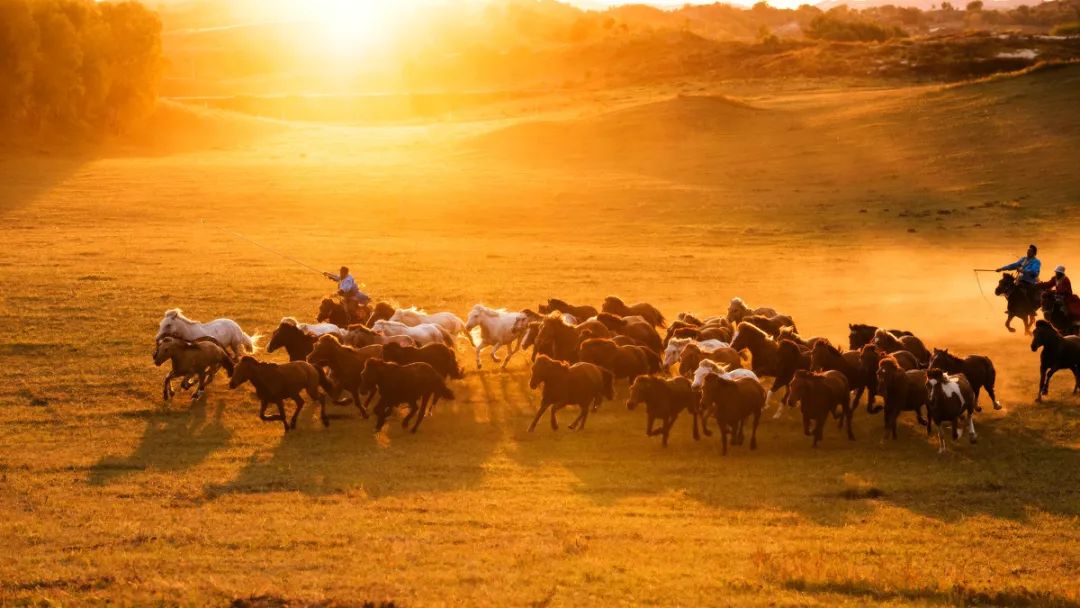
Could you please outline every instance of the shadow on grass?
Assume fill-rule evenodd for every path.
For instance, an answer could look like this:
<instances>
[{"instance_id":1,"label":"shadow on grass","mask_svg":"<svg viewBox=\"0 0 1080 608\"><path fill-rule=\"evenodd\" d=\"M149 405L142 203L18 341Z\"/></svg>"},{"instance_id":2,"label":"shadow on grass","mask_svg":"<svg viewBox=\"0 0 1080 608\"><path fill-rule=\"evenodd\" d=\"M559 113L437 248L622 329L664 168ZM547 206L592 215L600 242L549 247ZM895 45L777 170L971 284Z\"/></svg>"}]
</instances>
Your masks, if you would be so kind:
<instances>
[{"instance_id":1,"label":"shadow on grass","mask_svg":"<svg viewBox=\"0 0 1080 608\"><path fill-rule=\"evenodd\" d=\"M311 419L315 408L301 417L299 428L284 435L274 447L256 453L230 482L205 487L207 498L237 493L298 492L310 495L328 495L360 492L372 498L427 492L450 492L477 486L484 477L484 464L500 442L499 427L476 420L487 410L479 396L485 390L481 374L451 385L456 400L440 402L415 434L401 427L405 409L401 407L378 435L374 433L374 417L363 421L352 406L327 406L332 415L330 428L322 428Z\"/></svg>"},{"instance_id":2,"label":"shadow on grass","mask_svg":"<svg viewBox=\"0 0 1080 608\"><path fill-rule=\"evenodd\" d=\"M90 468L89 483L96 485L104 485L125 474L148 469L164 471L181 471L193 467L206 460L215 450L225 447L230 442L231 432L223 425L221 417L226 403L220 399L207 411L208 406L205 399L193 403L186 409L181 399L170 405L172 409L152 410L147 413L147 426L139 443L133 452L125 457L106 456Z\"/></svg>"},{"instance_id":3,"label":"shadow on grass","mask_svg":"<svg viewBox=\"0 0 1080 608\"><path fill-rule=\"evenodd\" d=\"M740 510L775 509L795 514L822 525L843 525L866 514L878 503L887 503L933 519L950 522L978 514L1024 522L1040 512L1070 517L1080 515L1080 504L1073 489L1080 483L1080 453L1012 419L983 417L976 422L980 441L972 446L964 436L942 456L913 419L902 418L899 440L881 443L882 416L868 416L863 408L855 415L856 442L847 441L833 425L826 429L824 444L815 450L802 432L797 412L788 412L780 422L771 419L771 405L758 430L758 450L750 451L747 446L730 448L728 457L721 456L718 433L697 443L691 439L691 419L684 414L675 422L669 448L663 450L657 438L645 438L645 414L640 411L628 412L618 397L590 416L586 432L551 431L542 420L535 433L525 433L525 419L513 435L515 460L528 468L558 466L577 477L576 492L599 504L610 504L625 498L679 492L713 508Z\"/></svg>"},{"instance_id":4,"label":"shadow on grass","mask_svg":"<svg viewBox=\"0 0 1080 608\"><path fill-rule=\"evenodd\" d=\"M998 606L1019 607L1036 606L1066 608L1080 608L1080 603L1049 592L1023 589L977 589L958 584L945 589L927 588L907 588L885 589L864 580L807 581L799 578L784 580L781 585L786 588L803 593L829 595L841 595L865 601L880 602L925 602L961 606Z\"/></svg>"}]
</instances>

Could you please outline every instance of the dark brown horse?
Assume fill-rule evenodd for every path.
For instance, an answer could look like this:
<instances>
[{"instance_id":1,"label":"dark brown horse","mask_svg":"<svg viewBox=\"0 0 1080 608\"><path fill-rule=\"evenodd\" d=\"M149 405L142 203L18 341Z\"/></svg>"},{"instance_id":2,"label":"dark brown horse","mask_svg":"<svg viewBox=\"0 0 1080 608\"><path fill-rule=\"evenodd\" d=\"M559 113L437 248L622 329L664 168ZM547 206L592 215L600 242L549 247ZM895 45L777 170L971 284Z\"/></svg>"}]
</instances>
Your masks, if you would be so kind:
<instances>
[{"instance_id":1,"label":"dark brown horse","mask_svg":"<svg viewBox=\"0 0 1080 608\"><path fill-rule=\"evenodd\" d=\"M855 350L860 349L867 344L872 342L875 334L879 328L876 326L861 324L849 324L849 350ZM910 332L905 330L891 329L887 331L895 336L909 336L914 335Z\"/></svg>"},{"instance_id":2,"label":"dark brown horse","mask_svg":"<svg viewBox=\"0 0 1080 608\"><path fill-rule=\"evenodd\" d=\"M395 307L386 302L381 301L372 306L368 304L358 305L355 309L350 311L342 300L336 297L326 297L321 301L316 317L316 322L329 322L344 328L354 325L364 325L369 327L377 320L389 320L396 311Z\"/></svg>"},{"instance_id":3,"label":"dark brown horse","mask_svg":"<svg viewBox=\"0 0 1080 608\"><path fill-rule=\"evenodd\" d=\"M1042 396L1047 395L1050 380L1057 371L1064 369L1069 369L1073 372L1076 383L1073 394L1080 392L1080 337L1074 336L1063 336L1047 321L1039 319L1035 324L1031 346L1032 352L1037 352L1041 347L1039 390L1036 400L1042 402Z\"/></svg>"},{"instance_id":4,"label":"dark brown horse","mask_svg":"<svg viewBox=\"0 0 1080 608\"><path fill-rule=\"evenodd\" d=\"M751 315L742 321L756 326L769 334L772 338L776 339L779 335L782 329L791 327L792 331L797 331L793 320L790 316L782 315L767 316L759 315Z\"/></svg>"},{"instance_id":5,"label":"dark brown horse","mask_svg":"<svg viewBox=\"0 0 1080 608\"><path fill-rule=\"evenodd\" d=\"M864 368L862 360L862 351L854 351L850 350L842 352L826 340L822 340L815 344L811 352L811 371L825 371L832 370L842 372L847 379L850 388L855 394L851 401L852 408L857 407L864 391L868 394L867 411L871 411L877 393L870 389L877 386L869 380L869 375L873 372Z\"/></svg>"},{"instance_id":6,"label":"dark brown horse","mask_svg":"<svg viewBox=\"0 0 1080 608\"><path fill-rule=\"evenodd\" d=\"M601 338L583 340L580 346L578 360L595 364L611 372L615 379L627 378L631 384L639 377L659 371L660 365L659 356L643 346L621 346L609 339Z\"/></svg>"},{"instance_id":7,"label":"dark brown horse","mask_svg":"<svg viewBox=\"0 0 1080 608\"><path fill-rule=\"evenodd\" d=\"M432 343L421 347L405 346L395 343L390 343L383 346L382 351L382 358L387 361L403 364L422 362L430 364L443 378L460 379L464 377L464 373L457 361L455 351L443 344Z\"/></svg>"},{"instance_id":8,"label":"dark brown horse","mask_svg":"<svg viewBox=\"0 0 1080 608\"><path fill-rule=\"evenodd\" d=\"M831 370L823 372L813 372L801 370L796 373L791 385L791 403L801 405L804 435L813 437L813 447L817 447L823 436L823 429L829 414L838 420L841 428L846 427L848 439L855 440L852 428L854 405L851 401L850 388L847 378L842 372ZM814 429L810 428L810 422L814 422Z\"/></svg>"},{"instance_id":9,"label":"dark brown horse","mask_svg":"<svg viewBox=\"0 0 1080 608\"><path fill-rule=\"evenodd\" d=\"M780 388L785 388L785 395L777 407L774 418L778 418L782 415L785 405L790 405L790 395L791 391L790 384L798 370L809 370L811 365L811 353L810 349L794 341L787 339L781 339L778 345L778 358L776 372L773 383L767 394L767 402Z\"/></svg>"},{"instance_id":10,"label":"dark brown horse","mask_svg":"<svg viewBox=\"0 0 1080 608\"><path fill-rule=\"evenodd\" d=\"M662 328L666 326L664 315L655 307L647 303L640 303L632 305L625 304L619 297L613 296L607 296L602 305L602 312L605 312L621 316L640 316L653 325L653 326Z\"/></svg>"},{"instance_id":11,"label":"dark brown horse","mask_svg":"<svg viewBox=\"0 0 1080 608\"><path fill-rule=\"evenodd\" d=\"M543 384L540 407L528 428L529 433L533 431L544 412L551 408L551 430L558 430L556 415L558 410L570 405L577 405L580 409L580 415L568 427L573 430L583 430L590 410L598 407L604 398L610 400L614 398L613 377L610 372L590 363L577 363L572 366L564 362L555 360L544 355L540 355L533 364L529 385L534 390Z\"/></svg>"},{"instance_id":12,"label":"dark brown horse","mask_svg":"<svg viewBox=\"0 0 1080 608\"><path fill-rule=\"evenodd\" d=\"M926 404L928 395L925 387L927 375L925 370L904 370L893 356L885 356L880 359L877 375L877 385L884 402L884 433L883 440L891 434L893 439L897 439L897 420L902 411L915 411L919 425L926 425L928 421L923 417L922 409ZM875 413L881 409L870 412Z\"/></svg>"},{"instance_id":13,"label":"dark brown horse","mask_svg":"<svg viewBox=\"0 0 1080 608\"><path fill-rule=\"evenodd\" d=\"M637 404L645 403L647 419L646 435L650 437L658 435L662 435L662 446L667 447L669 435L674 422L682 410L689 410L694 416L694 438L699 439L696 412L699 399L697 392L693 390L689 380L682 378L665 379L647 376L640 376L633 382L626 404L629 410L634 410ZM661 428L654 430L656 420L661 422Z\"/></svg>"},{"instance_id":14,"label":"dark brown horse","mask_svg":"<svg viewBox=\"0 0 1080 608\"><path fill-rule=\"evenodd\" d=\"M359 348L354 348L342 345L334 335L323 335L316 343L312 351L307 357L307 361L319 368L329 367L333 390L327 392L336 397L343 390L350 393L354 404L360 411L363 418L368 418L368 406L375 395L370 393L366 403L362 402L360 397L362 382L362 374L368 360L380 358L384 347L380 345L371 345ZM342 399L334 402L340 405L348 402Z\"/></svg>"},{"instance_id":15,"label":"dark brown horse","mask_svg":"<svg viewBox=\"0 0 1080 608\"><path fill-rule=\"evenodd\" d=\"M331 388L322 371L308 363L300 361L281 364L262 362L250 356L244 356L236 366L229 384L230 389L237 388L248 381L255 387L256 395L261 402L260 419L264 421L281 420L286 432L296 428L297 419L305 403L300 393L306 392L310 398L320 403L320 418L323 426L330 426L325 411L325 398L320 392L320 387L329 392ZM290 420L286 418L284 404L285 399L292 399L298 406ZM276 416L267 416L266 411L270 403L276 404L279 414Z\"/></svg>"},{"instance_id":16,"label":"dark brown horse","mask_svg":"<svg viewBox=\"0 0 1080 608\"><path fill-rule=\"evenodd\" d=\"M744 440L744 428L746 420L752 418L752 430L750 449L756 450L756 432L765 403L765 390L758 381L748 378L741 378L730 380L711 373L704 380L699 408L704 426L709 417L715 418L720 429L722 442L722 454L727 455L728 435L732 436L731 445L741 445Z\"/></svg>"},{"instance_id":17,"label":"dark brown horse","mask_svg":"<svg viewBox=\"0 0 1080 608\"><path fill-rule=\"evenodd\" d=\"M952 374L962 373L970 384L977 404L980 392L984 387L989 396L995 409L999 410L1003 407L996 399L995 392L996 372L993 363L989 357L978 355L970 355L962 359L949 353L948 349L934 349L931 357L929 368L942 370L947 373ZM981 411L980 407L975 411Z\"/></svg>"},{"instance_id":18,"label":"dark brown horse","mask_svg":"<svg viewBox=\"0 0 1080 608\"><path fill-rule=\"evenodd\" d=\"M884 329L879 329L875 332L873 343L886 352L893 352L902 350L906 350L915 356L918 361L921 368L925 368L929 365L930 353L928 349L918 337L912 335L898 336Z\"/></svg>"},{"instance_id":19,"label":"dark brown horse","mask_svg":"<svg viewBox=\"0 0 1080 608\"><path fill-rule=\"evenodd\" d=\"M579 322L597 316L598 312L595 307L587 305L572 305L562 300L554 298L549 298L546 304L539 304L539 313L545 315L555 312L565 313L570 315Z\"/></svg>"},{"instance_id":20,"label":"dark brown horse","mask_svg":"<svg viewBox=\"0 0 1080 608\"><path fill-rule=\"evenodd\" d=\"M375 431L380 431L394 408L400 405L408 405L409 412L403 421L402 427L408 428L409 422L415 417L411 432L416 433L430 406L434 406L440 399L453 400L455 395L446 385L439 373L426 363L413 363L405 365L370 358L366 363L362 375L361 391L372 393L377 389L380 397L375 410L377 417Z\"/></svg>"},{"instance_id":21,"label":"dark brown horse","mask_svg":"<svg viewBox=\"0 0 1080 608\"><path fill-rule=\"evenodd\" d=\"M1002 273L1002 277L995 289L995 295L1004 296L1007 301L1005 328L1010 332L1016 332L1011 325L1012 318L1020 318L1024 324L1025 334L1030 335L1038 312L1041 306L1041 298L1037 288L1019 283L1013 273Z\"/></svg>"},{"instance_id":22,"label":"dark brown horse","mask_svg":"<svg viewBox=\"0 0 1080 608\"><path fill-rule=\"evenodd\" d=\"M283 322L274 330L266 350L271 353L283 347L289 356L290 361L300 361L305 360L312 350L317 337L302 330L294 323Z\"/></svg>"}]
</instances>

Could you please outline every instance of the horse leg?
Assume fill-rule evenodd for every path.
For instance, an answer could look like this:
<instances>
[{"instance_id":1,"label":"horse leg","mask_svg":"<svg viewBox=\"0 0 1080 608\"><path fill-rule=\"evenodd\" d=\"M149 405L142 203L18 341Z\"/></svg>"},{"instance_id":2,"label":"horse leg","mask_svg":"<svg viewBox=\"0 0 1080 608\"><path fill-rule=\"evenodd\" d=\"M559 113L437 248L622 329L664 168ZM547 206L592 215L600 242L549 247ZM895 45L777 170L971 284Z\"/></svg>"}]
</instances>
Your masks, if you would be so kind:
<instances>
[{"instance_id":1,"label":"horse leg","mask_svg":"<svg viewBox=\"0 0 1080 608\"><path fill-rule=\"evenodd\" d=\"M362 401L359 394L358 388L354 387L350 391L354 405L358 408L363 419L368 419L369 415L367 407L367 404ZM368 404L375 395L374 389L368 399Z\"/></svg>"},{"instance_id":2,"label":"horse leg","mask_svg":"<svg viewBox=\"0 0 1080 608\"><path fill-rule=\"evenodd\" d=\"M804 436L811 436L811 432L810 425L811 418L805 410L803 413L803 426Z\"/></svg>"},{"instance_id":3,"label":"horse leg","mask_svg":"<svg viewBox=\"0 0 1080 608\"><path fill-rule=\"evenodd\" d=\"M174 373L170 371L164 378L163 389L163 401L168 401L171 399L173 392L171 386L171 381L174 377Z\"/></svg>"},{"instance_id":4,"label":"horse leg","mask_svg":"<svg viewBox=\"0 0 1080 608\"><path fill-rule=\"evenodd\" d=\"M390 412L390 407L388 403L384 403L384 400L381 398L375 409L377 416L375 428L376 433L380 431L383 427Z\"/></svg>"},{"instance_id":5,"label":"horse leg","mask_svg":"<svg viewBox=\"0 0 1080 608\"><path fill-rule=\"evenodd\" d=\"M844 414L846 419L846 427L848 439L853 441L856 439L853 433L853 416L856 409L857 405L853 403L847 405L844 410Z\"/></svg>"},{"instance_id":6,"label":"horse leg","mask_svg":"<svg viewBox=\"0 0 1080 608\"><path fill-rule=\"evenodd\" d=\"M507 366L510 360L517 351L518 353L518 345L513 342L508 346L509 351L502 363L502 369L506 369Z\"/></svg>"},{"instance_id":7,"label":"horse leg","mask_svg":"<svg viewBox=\"0 0 1080 608\"><path fill-rule=\"evenodd\" d=\"M786 405L790 396L790 384L785 387L786 390L784 398L779 401L777 405L776 410L773 416L773 419L780 419L782 416ZM769 401L766 399L766 403Z\"/></svg>"},{"instance_id":8,"label":"horse leg","mask_svg":"<svg viewBox=\"0 0 1080 608\"><path fill-rule=\"evenodd\" d=\"M726 425L720 425L720 429L722 440L722 455L727 455L728 447L728 430Z\"/></svg>"},{"instance_id":9,"label":"horse leg","mask_svg":"<svg viewBox=\"0 0 1080 608\"><path fill-rule=\"evenodd\" d=\"M320 420L324 427L328 427L330 422L326 413L326 396L318 393L317 398L320 404L320 410L319 412Z\"/></svg>"},{"instance_id":10,"label":"horse leg","mask_svg":"<svg viewBox=\"0 0 1080 608\"><path fill-rule=\"evenodd\" d=\"M552 404L550 411L550 424L553 431L557 431L559 427L558 426L556 416L558 409L562 407L562 404Z\"/></svg>"},{"instance_id":11,"label":"horse leg","mask_svg":"<svg viewBox=\"0 0 1080 608\"><path fill-rule=\"evenodd\" d=\"M578 417L569 427L571 430L584 430L585 423L590 409L590 403L584 403L580 405L581 410Z\"/></svg>"},{"instance_id":12,"label":"horse leg","mask_svg":"<svg viewBox=\"0 0 1080 608\"><path fill-rule=\"evenodd\" d=\"M756 410L753 416L752 427L752 431L750 445L750 450L757 450L756 435L756 431L758 427L762 413L761 410Z\"/></svg>"},{"instance_id":13,"label":"horse leg","mask_svg":"<svg viewBox=\"0 0 1080 608\"><path fill-rule=\"evenodd\" d=\"M501 343L495 343L492 348L490 353L490 357L494 363L500 363L501 359L497 357L497 352L499 348L505 346Z\"/></svg>"},{"instance_id":14,"label":"horse leg","mask_svg":"<svg viewBox=\"0 0 1080 608\"><path fill-rule=\"evenodd\" d=\"M477 369L482 369L481 356L481 350L487 345L485 340L482 336L480 340L475 347L475 355Z\"/></svg>"},{"instance_id":15,"label":"horse leg","mask_svg":"<svg viewBox=\"0 0 1080 608\"><path fill-rule=\"evenodd\" d=\"M300 397L299 393L295 396L291 398L295 401L297 407L290 421L289 426L291 429L295 429L297 425L298 417L305 404L304 400Z\"/></svg>"},{"instance_id":16,"label":"horse leg","mask_svg":"<svg viewBox=\"0 0 1080 608\"><path fill-rule=\"evenodd\" d=\"M205 387L207 380L205 369L199 373L198 381L198 385L196 390L193 394L191 398L192 401L196 401L204 395Z\"/></svg>"},{"instance_id":17,"label":"horse leg","mask_svg":"<svg viewBox=\"0 0 1080 608\"><path fill-rule=\"evenodd\" d=\"M1015 333L1016 329L1011 326L1011 322L1014 317L1011 313L1007 313L1007 318L1005 324L1006 329L1011 333ZM1027 326L1027 318L1022 316L1022 319L1025 324L1025 333Z\"/></svg>"},{"instance_id":18,"label":"horse leg","mask_svg":"<svg viewBox=\"0 0 1080 608\"><path fill-rule=\"evenodd\" d=\"M646 436L650 437L654 436L660 433L662 431L655 431L653 430L655 419L654 414L647 412L647 421Z\"/></svg>"},{"instance_id":19,"label":"horse leg","mask_svg":"<svg viewBox=\"0 0 1080 608\"><path fill-rule=\"evenodd\" d=\"M283 399L276 402L276 405L279 413L280 419L283 423L284 431L287 433L290 429L290 425L285 413L284 403Z\"/></svg>"},{"instance_id":20,"label":"horse leg","mask_svg":"<svg viewBox=\"0 0 1080 608\"><path fill-rule=\"evenodd\" d=\"M994 387L991 385L987 385L985 388L988 395L992 402L993 406L995 410L1001 410L1003 406L1000 404L996 398Z\"/></svg>"},{"instance_id":21,"label":"horse leg","mask_svg":"<svg viewBox=\"0 0 1080 608\"><path fill-rule=\"evenodd\" d=\"M548 403L542 401L538 410L534 418L528 427L528 432L533 432L540 419L549 405Z\"/></svg>"},{"instance_id":22,"label":"horse leg","mask_svg":"<svg viewBox=\"0 0 1080 608\"><path fill-rule=\"evenodd\" d=\"M426 395L421 399L419 412L415 423L410 432L412 433L416 433L423 419L427 417L427 413L429 406L429 402L431 395Z\"/></svg>"},{"instance_id":23,"label":"horse leg","mask_svg":"<svg viewBox=\"0 0 1080 608\"><path fill-rule=\"evenodd\" d=\"M673 415L665 419L666 420L663 427L662 446L666 448L668 444L668 441L671 429L677 416Z\"/></svg>"},{"instance_id":24,"label":"horse leg","mask_svg":"<svg viewBox=\"0 0 1080 608\"><path fill-rule=\"evenodd\" d=\"M699 441L700 439L698 420L699 415L695 412L691 412L692 420L692 428L693 432L692 436L695 441Z\"/></svg>"},{"instance_id":25,"label":"horse leg","mask_svg":"<svg viewBox=\"0 0 1080 608\"><path fill-rule=\"evenodd\" d=\"M708 419L708 415L705 413L700 414L701 422L701 430L703 434L707 437L712 437L712 431L708 427L707 423Z\"/></svg>"}]
</instances>

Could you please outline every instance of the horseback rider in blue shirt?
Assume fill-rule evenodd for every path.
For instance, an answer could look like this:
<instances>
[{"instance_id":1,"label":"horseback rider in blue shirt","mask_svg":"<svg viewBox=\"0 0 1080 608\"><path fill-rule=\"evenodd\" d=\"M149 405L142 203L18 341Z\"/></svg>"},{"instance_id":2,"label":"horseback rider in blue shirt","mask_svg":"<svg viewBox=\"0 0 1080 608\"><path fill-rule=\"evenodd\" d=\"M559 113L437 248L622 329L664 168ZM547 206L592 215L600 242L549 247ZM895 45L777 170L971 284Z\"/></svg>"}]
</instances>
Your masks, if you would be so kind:
<instances>
[{"instance_id":1,"label":"horseback rider in blue shirt","mask_svg":"<svg viewBox=\"0 0 1080 608\"><path fill-rule=\"evenodd\" d=\"M1039 276L1041 269L1041 261L1036 257L1037 251L1037 246L1033 244L1028 247L1026 255L1013 263L996 269L997 272L1010 271L1014 270L1018 272L1018 285L1034 303L1039 304Z\"/></svg>"}]
</instances>

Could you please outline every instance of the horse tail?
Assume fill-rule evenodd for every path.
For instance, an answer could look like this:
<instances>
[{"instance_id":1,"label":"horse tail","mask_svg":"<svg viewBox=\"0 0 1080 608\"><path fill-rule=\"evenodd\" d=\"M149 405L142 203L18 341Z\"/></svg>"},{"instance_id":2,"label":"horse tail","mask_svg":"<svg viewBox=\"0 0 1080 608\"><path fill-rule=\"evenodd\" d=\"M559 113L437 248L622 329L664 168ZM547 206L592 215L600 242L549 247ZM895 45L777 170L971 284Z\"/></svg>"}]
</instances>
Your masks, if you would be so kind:
<instances>
[{"instance_id":1,"label":"horse tail","mask_svg":"<svg viewBox=\"0 0 1080 608\"><path fill-rule=\"evenodd\" d=\"M235 369L235 365L232 358L228 354L223 348L222 350L220 360L222 367L226 372L227 376L230 378L232 377Z\"/></svg>"},{"instance_id":2,"label":"horse tail","mask_svg":"<svg viewBox=\"0 0 1080 608\"><path fill-rule=\"evenodd\" d=\"M448 400L454 400L455 396L452 390L447 386L445 382L439 379L435 387L434 393L440 398Z\"/></svg>"},{"instance_id":3,"label":"horse tail","mask_svg":"<svg viewBox=\"0 0 1080 608\"><path fill-rule=\"evenodd\" d=\"M254 354L258 348L257 343L261 336L260 334L256 333L249 335L245 334L242 330L239 332L241 345L246 352Z\"/></svg>"},{"instance_id":4,"label":"horse tail","mask_svg":"<svg viewBox=\"0 0 1080 608\"><path fill-rule=\"evenodd\" d=\"M605 369L601 369L603 388L603 396L609 401L614 399L614 377L612 373Z\"/></svg>"},{"instance_id":5,"label":"horse tail","mask_svg":"<svg viewBox=\"0 0 1080 608\"><path fill-rule=\"evenodd\" d=\"M333 386L327 377L322 367L317 365L312 367L314 367L316 371L319 385L328 396L333 394Z\"/></svg>"}]
</instances>

